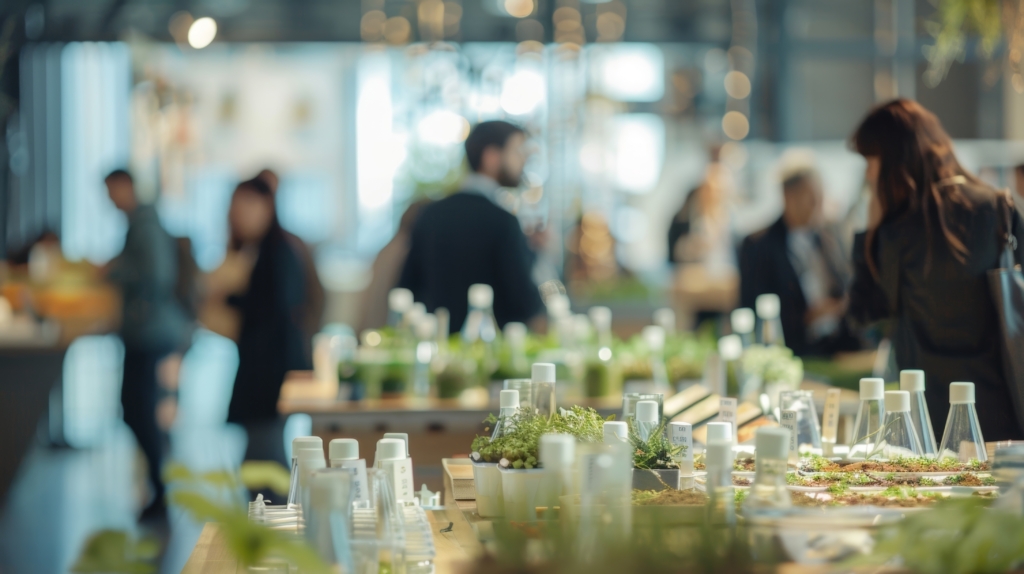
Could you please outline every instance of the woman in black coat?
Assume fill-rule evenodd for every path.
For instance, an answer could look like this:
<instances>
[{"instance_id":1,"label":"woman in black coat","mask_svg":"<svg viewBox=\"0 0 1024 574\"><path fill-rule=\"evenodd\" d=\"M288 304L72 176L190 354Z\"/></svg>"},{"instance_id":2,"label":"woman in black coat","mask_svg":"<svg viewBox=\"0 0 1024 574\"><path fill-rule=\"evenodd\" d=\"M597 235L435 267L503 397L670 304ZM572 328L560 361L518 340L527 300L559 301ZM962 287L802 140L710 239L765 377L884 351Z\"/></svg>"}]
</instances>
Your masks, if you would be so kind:
<instances>
[{"instance_id":1,"label":"woman in black coat","mask_svg":"<svg viewBox=\"0 0 1024 574\"><path fill-rule=\"evenodd\" d=\"M943 432L949 408L949 383L961 381L975 383L977 409L985 441L1024 439L1010 396L1002 365L999 326L986 272L997 267L1004 242L999 232L1008 213L1012 214L1013 233L1020 238L1024 223L1002 194L963 169L954 155L952 143L936 117L916 102L901 99L884 104L869 113L852 138L853 148L867 160L866 178L872 191L868 230L856 237L854 250L855 276L850 295L849 316L856 324L893 318L893 342L899 369L924 369L927 379L925 395L937 437ZM1016 254L1019 261L1024 253L1024 241Z\"/></svg>"},{"instance_id":2,"label":"woman in black coat","mask_svg":"<svg viewBox=\"0 0 1024 574\"><path fill-rule=\"evenodd\" d=\"M311 327L320 317L314 317L319 284L299 240L282 229L277 220L273 192L261 179L253 179L240 184L233 195L229 214L232 248L254 251L255 261L246 292L230 301L240 310L241 324L238 342L239 364L228 413L228 421L242 424L249 433L249 446L246 458L285 461L281 431L284 425L278 416L277 403L280 389L287 371L311 369Z\"/></svg>"}]
</instances>

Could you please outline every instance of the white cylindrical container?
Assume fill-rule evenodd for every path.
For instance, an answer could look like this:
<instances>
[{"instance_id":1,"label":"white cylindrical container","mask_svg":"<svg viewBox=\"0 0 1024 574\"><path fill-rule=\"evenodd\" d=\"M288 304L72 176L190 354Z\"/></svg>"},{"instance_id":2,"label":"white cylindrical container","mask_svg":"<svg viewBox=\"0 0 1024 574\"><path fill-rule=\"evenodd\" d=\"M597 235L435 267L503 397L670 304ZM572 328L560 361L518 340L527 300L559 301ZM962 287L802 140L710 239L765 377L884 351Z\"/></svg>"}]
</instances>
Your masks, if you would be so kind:
<instances>
[{"instance_id":1,"label":"white cylindrical container","mask_svg":"<svg viewBox=\"0 0 1024 574\"><path fill-rule=\"evenodd\" d=\"M352 482L353 498L355 502L369 504L369 487L366 472L366 460L359 457L359 445L356 439L346 438L332 439L329 444L329 463L331 468L341 468L355 470L355 475Z\"/></svg>"},{"instance_id":2,"label":"white cylindrical container","mask_svg":"<svg viewBox=\"0 0 1024 574\"><path fill-rule=\"evenodd\" d=\"M400 503L415 502L415 492L411 460L406 455L406 444L400 439L384 438L377 442L377 467L387 472L392 480L396 499Z\"/></svg>"},{"instance_id":3,"label":"white cylindrical container","mask_svg":"<svg viewBox=\"0 0 1024 574\"><path fill-rule=\"evenodd\" d=\"M607 421L603 423L604 444L615 444L616 441L620 443L628 443L628 424L624 421Z\"/></svg>"}]
</instances>

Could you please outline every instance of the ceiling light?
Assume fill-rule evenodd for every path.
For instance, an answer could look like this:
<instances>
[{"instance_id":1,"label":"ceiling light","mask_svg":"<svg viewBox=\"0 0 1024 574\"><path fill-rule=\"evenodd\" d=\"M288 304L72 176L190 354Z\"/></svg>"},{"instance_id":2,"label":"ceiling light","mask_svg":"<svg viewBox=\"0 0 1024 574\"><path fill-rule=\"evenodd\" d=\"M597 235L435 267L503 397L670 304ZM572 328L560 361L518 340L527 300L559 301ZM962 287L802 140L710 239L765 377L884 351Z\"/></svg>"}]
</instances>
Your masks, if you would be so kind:
<instances>
[{"instance_id":1,"label":"ceiling light","mask_svg":"<svg viewBox=\"0 0 1024 574\"><path fill-rule=\"evenodd\" d=\"M217 25L213 18L207 17L202 17L194 21L189 28L188 35L188 42L190 46L196 49L201 49L206 47L215 39L217 32Z\"/></svg>"}]
</instances>

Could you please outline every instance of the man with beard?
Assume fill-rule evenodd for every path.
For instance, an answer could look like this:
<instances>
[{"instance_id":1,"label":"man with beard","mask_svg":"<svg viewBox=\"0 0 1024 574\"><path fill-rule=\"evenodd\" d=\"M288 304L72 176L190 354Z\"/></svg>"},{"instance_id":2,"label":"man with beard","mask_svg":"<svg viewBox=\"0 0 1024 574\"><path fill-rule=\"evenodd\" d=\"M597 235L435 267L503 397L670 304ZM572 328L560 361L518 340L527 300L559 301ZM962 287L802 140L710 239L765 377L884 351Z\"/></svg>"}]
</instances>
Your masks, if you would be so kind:
<instances>
[{"instance_id":1,"label":"man with beard","mask_svg":"<svg viewBox=\"0 0 1024 574\"><path fill-rule=\"evenodd\" d=\"M494 291L493 311L500 326L513 321L538 324L544 307L531 275L534 258L518 219L499 205L497 195L501 187L515 188L519 185L527 157L525 132L520 128L505 121L490 121L477 124L465 141L466 156L470 172L465 178L459 191L424 208L413 230L409 251L398 286L412 290L416 300L425 304L429 312L444 306L450 313L450 326L453 331L462 326L467 314L467 293L471 285L480 283L490 285Z\"/></svg>"}]
</instances>

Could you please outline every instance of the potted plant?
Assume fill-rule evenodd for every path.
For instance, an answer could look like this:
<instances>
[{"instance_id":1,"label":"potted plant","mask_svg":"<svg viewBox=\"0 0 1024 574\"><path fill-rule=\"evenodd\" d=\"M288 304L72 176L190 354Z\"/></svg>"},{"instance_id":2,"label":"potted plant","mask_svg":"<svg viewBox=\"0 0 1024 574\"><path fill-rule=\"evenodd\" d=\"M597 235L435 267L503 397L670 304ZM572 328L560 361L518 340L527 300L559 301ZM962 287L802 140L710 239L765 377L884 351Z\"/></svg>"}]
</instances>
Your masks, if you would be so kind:
<instances>
[{"instance_id":1,"label":"potted plant","mask_svg":"<svg viewBox=\"0 0 1024 574\"><path fill-rule=\"evenodd\" d=\"M665 435L665 419L656 428L645 440L639 432L636 425L633 421L629 421L629 441L634 453L633 488L637 490L649 490L660 491L668 489L678 489L680 472L678 460L683 453L684 446L673 446Z\"/></svg>"}]
</instances>

